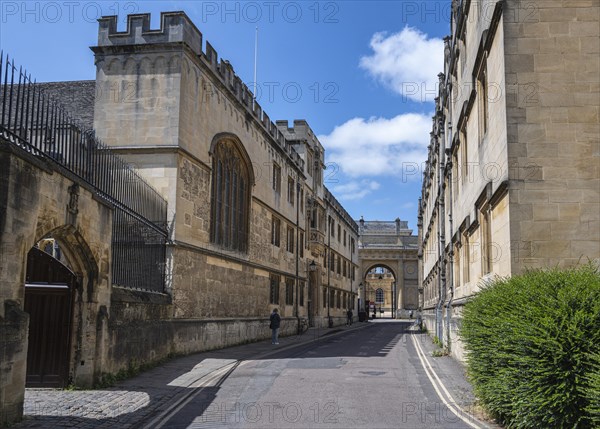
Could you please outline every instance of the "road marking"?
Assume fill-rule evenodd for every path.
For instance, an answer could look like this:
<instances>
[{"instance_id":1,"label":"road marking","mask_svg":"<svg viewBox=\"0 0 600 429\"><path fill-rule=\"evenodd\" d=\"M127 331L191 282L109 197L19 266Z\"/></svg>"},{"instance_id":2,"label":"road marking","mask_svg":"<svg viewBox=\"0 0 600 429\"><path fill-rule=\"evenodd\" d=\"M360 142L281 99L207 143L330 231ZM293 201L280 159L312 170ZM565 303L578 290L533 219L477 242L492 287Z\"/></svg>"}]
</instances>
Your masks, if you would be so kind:
<instances>
[{"instance_id":1,"label":"road marking","mask_svg":"<svg viewBox=\"0 0 600 429\"><path fill-rule=\"evenodd\" d=\"M158 429L162 427L195 397L207 387L219 386L234 370L246 362L234 361L192 382L188 387L192 390L185 394L166 410L161 413L149 423L145 425L145 428L151 428Z\"/></svg>"},{"instance_id":2,"label":"road marking","mask_svg":"<svg viewBox=\"0 0 600 429\"><path fill-rule=\"evenodd\" d=\"M415 335L410 335L417 351L417 355L435 391L445 406L464 422L473 428L476 429L488 428L488 426L480 422L473 416L458 406L456 402L447 390L428 361L426 356L420 345L415 339ZM447 401L443 394L439 391L438 385L445 393L449 401ZM470 419L463 417L463 415L467 415ZM471 419L479 424L470 421Z\"/></svg>"},{"instance_id":3,"label":"road marking","mask_svg":"<svg viewBox=\"0 0 600 429\"><path fill-rule=\"evenodd\" d=\"M180 409L188 403L209 384L213 381L212 377L217 377L223 371L227 371L218 382L215 383L216 386L220 385L234 370L243 365L254 361L267 358L272 355L275 355L284 351L289 351L310 344L317 344L321 347L326 348L332 344L325 341L333 337L341 336L353 331L373 327L373 325L367 325L337 332L333 332L325 336L321 336L314 339L303 342L289 344L275 350L271 350L254 355L249 360L239 361L234 361L217 369L211 373L198 378L187 386L191 391L185 393L176 400L166 409L148 423L144 425L144 429L163 427L166 422ZM365 357L368 354L364 353Z\"/></svg>"}]
</instances>

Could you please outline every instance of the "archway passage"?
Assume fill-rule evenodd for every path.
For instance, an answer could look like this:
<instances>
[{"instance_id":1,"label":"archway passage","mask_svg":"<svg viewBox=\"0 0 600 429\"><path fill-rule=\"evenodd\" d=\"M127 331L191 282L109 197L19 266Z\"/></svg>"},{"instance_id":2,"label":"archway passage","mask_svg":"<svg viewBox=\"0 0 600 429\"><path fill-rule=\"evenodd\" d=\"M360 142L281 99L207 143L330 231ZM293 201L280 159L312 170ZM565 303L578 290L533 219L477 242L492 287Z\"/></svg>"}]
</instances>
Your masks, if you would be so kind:
<instances>
[{"instance_id":1,"label":"archway passage","mask_svg":"<svg viewBox=\"0 0 600 429\"><path fill-rule=\"evenodd\" d=\"M376 291L380 287L383 291L383 298L382 309L387 306L385 300L389 300L391 307L388 315L394 318L409 318L415 315L419 307L418 270L418 237L411 234L412 230L408 228L408 222L402 221L398 218L394 221L365 221L362 217L359 221L359 260L362 282L359 286L365 305L367 300L377 300ZM367 282L370 271L378 267L389 272L378 273L374 281ZM378 275L382 275L385 284L377 287L373 291L373 298L369 298L369 289L380 280ZM381 315L380 310L377 315Z\"/></svg>"},{"instance_id":2,"label":"archway passage","mask_svg":"<svg viewBox=\"0 0 600 429\"><path fill-rule=\"evenodd\" d=\"M77 278L69 268L51 255L35 247L28 252L24 310L30 315L27 359L26 387L65 387L68 382L69 356L73 297L73 292L76 286Z\"/></svg>"},{"instance_id":3,"label":"archway passage","mask_svg":"<svg viewBox=\"0 0 600 429\"><path fill-rule=\"evenodd\" d=\"M396 283L396 276L393 270L385 265L380 264L370 268L365 275L363 280L363 284L365 288L365 296L367 309L367 313L373 318L395 318L395 309L397 308L398 302Z\"/></svg>"}]
</instances>

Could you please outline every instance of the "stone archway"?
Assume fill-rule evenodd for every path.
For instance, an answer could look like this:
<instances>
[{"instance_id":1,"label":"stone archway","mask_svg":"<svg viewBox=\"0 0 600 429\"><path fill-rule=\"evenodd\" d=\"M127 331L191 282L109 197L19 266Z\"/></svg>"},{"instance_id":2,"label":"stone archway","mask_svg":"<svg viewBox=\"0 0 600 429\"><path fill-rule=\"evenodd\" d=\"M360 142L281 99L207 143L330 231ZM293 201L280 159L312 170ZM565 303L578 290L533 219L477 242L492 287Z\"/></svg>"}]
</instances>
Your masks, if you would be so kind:
<instances>
[{"instance_id":1,"label":"stone archway","mask_svg":"<svg viewBox=\"0 0 600 429\"><path fill-rule=\"evenodd\" d=\"M52 254L42 246L32 248L28 253L25 289L24 309L29 315L29 325L27 354L26 387L65 387L69 382L71 346L71 334L73 327L73 300L77 287L77 277L70 268L57 257L60 249L51 242Z\"/></svg>"},{"instance_id":2,"label":"stone archway","mask_svg":"<svg viewBox=\"0 0 600 429\"><path fill-rule=\"evenodd\" d=\"M98 305L102 287L99 282L99 270L96 258L80 231L72 225L63 225L35 238L35 243L27 254L27 261L25 266L26 280L24 287L24 310L29 313L30 319L29 331L30 337L27 355L27 386L60 387L70 384L85 387L92 385L94 375L103 359L103 347L97 347L103 343L102 334L106 329L106 321L96 317L98 313L107 313L99 309L107 305ZM58 329L66 329L68 338L55 338L65 343L60 345L67 361L61 364L61 380L56 379L60 375L55 373L52 380L40 380L30 366L38 359L30 353L46 352L31 342L31 336L39 327L40 317L49 323L68 323L67 327L54 326ZM53 261L55 254L43 264L54 264L51 274L39 272L40 266L33 267L29 264L37 262L32 257L37 249L37 259L44 258L42 251L38 249L42 243L54 242L61 253L60 259ZM48 302L42 309L38 304L45 299L51 299L54 306L63 306L62 311L68 311L68 315L56 313L57 308L50 307ZM68 291L63 290L62 298L60 289L49 286L57 282L62 283L68 282ZM47 313L54 313L62 322L56 321ZM40 283L48 283L44 289L40 288ZM32 311L39 312L32 315Z\"/></svg>"},{"instance_id":3,"label":"stone archway","mask_svg":"<svg viewBox=\"0 0 600 429\"><path fill-rule=\"evenodd\" d=\"M71 326L71 355L68 372L69 382L81 387L92 387L95 375L102 371L106 359L107 327L107 316L110 305L110 278L112 223L112 206L105 200L99 198L85 182L75 182L72 176L50 166L34 154L7 145L0 138L0 240L0 348L3 354L0 363L3 381L0 385L0 423L18 421L22 416L25 386L28 349L29 315L24 309L27 256L31 248L45 237L52 237L59 241L72 265L72 270L78 280L74 292L74 302Z\"/></svg>"},{"instance_id":4,"label":"stone archway","mask_svg":"<svg viewBox=\"0 0 600 429\"><path fill-rule=\"evenodd\" d=\"M385 267L393 274L395 281L394 307L393 312L395 318L405 318L418 309L419 302L418 297L418 250L417 237L413 235L406 222L397 219L393 221L366 221L362 218L359 222L359 259L360 273L363 284L361 300L363 305L367 298L365 284L367 273L375 267Z\"/></svg>"},{"instance_id":5,"label":"stone archway","mask_svg":"<svg viewBox=\"0 0 600 429\"><path fill-rule=\"evenodd\" d=\"M397 267L392 268L392 264L387 264L375 263L370 265L366 265L362 272L361 283L364 289L365 305L369 307L367 313L371 314L376 313L376 317L381 318L395 318L398 305L402 295L402 291L397 289Z\"/></svg>"}]
</instances>

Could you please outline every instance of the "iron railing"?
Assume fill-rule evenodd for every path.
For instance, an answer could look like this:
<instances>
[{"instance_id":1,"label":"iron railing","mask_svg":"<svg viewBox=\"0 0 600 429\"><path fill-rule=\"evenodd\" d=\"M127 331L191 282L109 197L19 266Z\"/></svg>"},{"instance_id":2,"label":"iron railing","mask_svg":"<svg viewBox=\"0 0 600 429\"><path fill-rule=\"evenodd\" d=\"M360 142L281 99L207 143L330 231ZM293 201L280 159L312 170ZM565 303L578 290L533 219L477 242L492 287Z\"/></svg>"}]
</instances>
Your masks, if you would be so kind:
<instances>
[{"instance_id":1,"label":"iron railing","mask_svg":"<svg viewBox=\"0 0 600 429\"><path fill-rule=\"evenodd\" d=\"M36 83L21 67L17 68L12 59L0 52L0 138L65 169L90 185L96 193L114 205L112 248L112 278L113 284L131 288L156 291L164 291L166 247L168 234L167 217L167 202L138 173L135 169L96 138L93 130L85 130L58 101L44 93L43 84Z\"/></svg>"}]
</instances>

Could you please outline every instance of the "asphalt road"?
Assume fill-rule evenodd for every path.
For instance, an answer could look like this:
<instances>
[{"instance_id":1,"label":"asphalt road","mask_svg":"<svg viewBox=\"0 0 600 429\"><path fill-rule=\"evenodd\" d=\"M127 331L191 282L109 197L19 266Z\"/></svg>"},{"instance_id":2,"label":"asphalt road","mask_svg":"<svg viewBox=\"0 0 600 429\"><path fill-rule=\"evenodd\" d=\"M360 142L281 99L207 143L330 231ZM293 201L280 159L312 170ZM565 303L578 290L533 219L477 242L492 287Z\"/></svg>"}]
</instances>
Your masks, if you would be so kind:
<instances>
[{"instance_id":1,"label":"asphalt road","mask_svg":"<svg viewBox=\"0 0 600 429\"><path fill-rule=\"evenodd\" d=\"M436 393L417 354L408 322L382 320L371 323L367 328L324 337L317 341L273 354L264 359L237 361L210 362L214 368L220 368L198 382L186 397L146 423L147 428L213 428L217 427L246 428L426 428L455 429L472 427L460 419L445 406Z\"/></svg>"}]
</instances>

